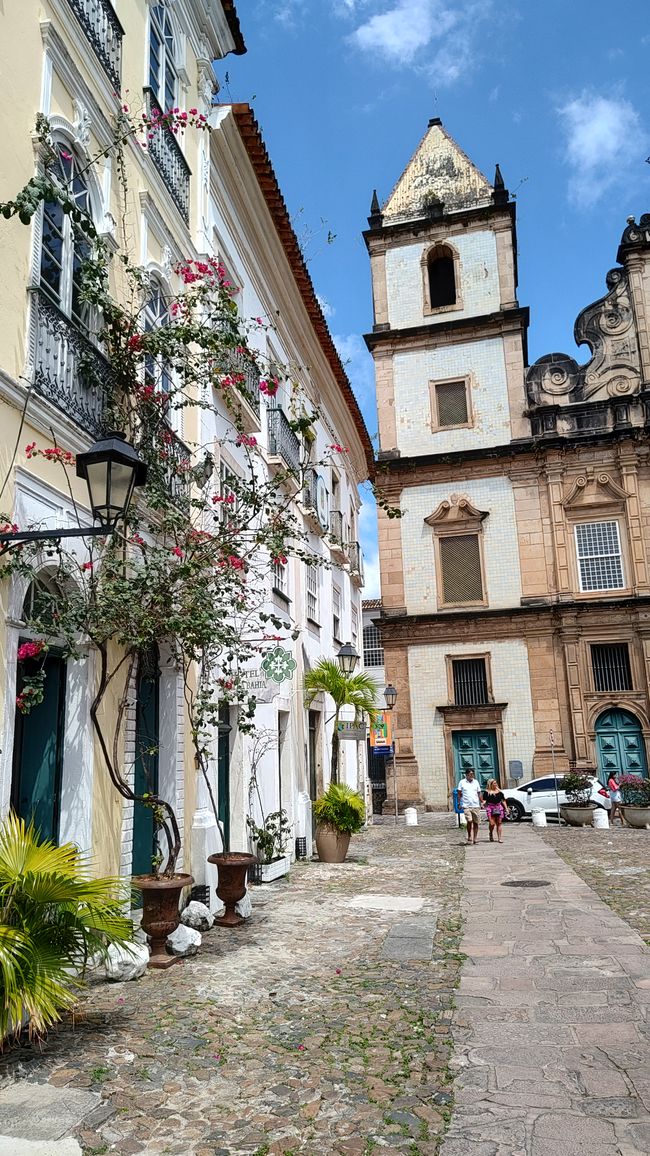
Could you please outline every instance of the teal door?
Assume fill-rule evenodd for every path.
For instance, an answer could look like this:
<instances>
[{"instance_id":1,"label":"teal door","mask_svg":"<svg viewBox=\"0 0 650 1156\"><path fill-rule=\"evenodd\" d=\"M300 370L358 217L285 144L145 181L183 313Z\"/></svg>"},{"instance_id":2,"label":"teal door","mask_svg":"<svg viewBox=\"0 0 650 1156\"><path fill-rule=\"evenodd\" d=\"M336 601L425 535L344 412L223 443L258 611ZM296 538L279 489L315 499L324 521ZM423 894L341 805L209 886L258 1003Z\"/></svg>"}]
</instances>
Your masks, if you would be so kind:
<instances>
[{"instance_id":1,"label":"teal door","mask_svg":"<svg viewBox=\"0 0 650 1156\"><path fill-rule=\"evenodd\" d=\"M222 829L225 849L230 849L230 737L231 733L230 718L230 707L224 703L219 709L218 740L217 783L218 795L218 816Z\"/></svg>"},{"instance_id":2,"label":"teal door","mask_svg":"<svg viewBox=\"0 0 650 1156\"><path fill-rule=\"evenodd\" d=\"M610 709L600 715L596 723L596 741L599 777L605 784L613 771L616 775L631 774L647 777L647 762L645 744L640 724L637 718L629 712L618 709Z\"/></svg>"},{"instance_id":3,"label":"teal door","mask_svg":"<svg viewBox=\"0 0 650 1156\"><path fill-rule=\"evenodd\" d=\"M136 728L135 745L136 753L134 783L135 794L157 794L159 785L159 668L157 647L140 656L136 689ZM132 868L133 874L149 874L152 870L152 858L156 851L154 844L154 826L152 809L144 804L137 801L134 805L133 828L133 851Z\"/></svg>"},{"instance_id":4,"label":"teal door","mask_svg":"<svg viewBox=\"0 0 650 1156\"><path fill-rule=\"evenodd\" d=\"M478 730L452 732L452 742L454 757L454 770L456 783L463 777L467 769L473 768L480 785L484 787L489 779L494 778L500 783L496 736L495 730Z\"/></svg>"},{"instance_id":5,"label":"teal door","mask_svg":"<svg viewBox=\"0 0 650 1156\"><path fill-rule=\"evenodd\" d=\"M57 842L58 838L65 710L66 664L61 656L50 652L43 663L30 661L19 664L17 682L17 695L22 691L24 675L33 676L42 665L45 673L43 701L25 715L16 709L14 741L11 804L16 813L27 822L33 821L42 838Z\"/></svg>"}]
</instances>

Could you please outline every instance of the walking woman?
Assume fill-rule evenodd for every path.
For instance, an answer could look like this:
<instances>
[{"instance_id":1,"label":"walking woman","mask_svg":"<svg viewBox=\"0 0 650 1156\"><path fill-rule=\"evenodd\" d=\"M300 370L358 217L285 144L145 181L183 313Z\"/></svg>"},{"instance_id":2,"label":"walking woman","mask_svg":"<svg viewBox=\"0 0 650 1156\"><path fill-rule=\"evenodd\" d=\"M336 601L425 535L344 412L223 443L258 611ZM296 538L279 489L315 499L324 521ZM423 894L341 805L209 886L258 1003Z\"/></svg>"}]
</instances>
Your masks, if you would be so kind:
<instances>
[{"instance_id":1,"label":"walking woman","mask_svg":"<svg viewBox=\"0 0 650 1156\"><path fill-rule=\"evenodd\" d=\"M623 814L620 808L622 801L622 796L619 783L613 770L608 780L608 787L611 804L610 819L612 826L618 812L621 824L625 826Z\"/></svg>"},{"instance_id":2,"label":"walking woman","mask_svg":"<svg viewBox=\"0 0 650 1156\"><path fill-rule=\"evenodd\" d=\"M487 783L484 798L484 804L489 823L489 835L490 841L494 841L494 833L496 829L498 843L503 843L502 832L502 825L506 812L506 802L505 797L496 780L492 778Z\"/></svg>"}]
</instances>

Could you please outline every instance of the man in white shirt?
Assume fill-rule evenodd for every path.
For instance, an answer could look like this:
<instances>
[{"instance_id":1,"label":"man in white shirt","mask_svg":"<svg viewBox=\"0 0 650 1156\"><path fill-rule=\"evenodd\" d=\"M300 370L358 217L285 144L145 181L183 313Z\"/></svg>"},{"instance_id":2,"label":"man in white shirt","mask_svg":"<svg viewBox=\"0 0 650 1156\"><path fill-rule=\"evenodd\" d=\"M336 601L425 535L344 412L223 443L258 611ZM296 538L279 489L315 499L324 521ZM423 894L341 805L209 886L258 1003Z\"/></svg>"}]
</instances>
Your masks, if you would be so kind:
<instances>
[{"instance_id":1,"label":"man in white shirt","mask_svg":"<svg viewBox=\"0 0 650 1156\"><path fill-rule=\"evenodd\" d=\"M476 844L478 840L480 809L483 804L482 792L476 779L474 770L471 768L466 771L465 776L458 784L461 804L466 818L467 826L467 844Z\"/></svg>"}]
</instances>

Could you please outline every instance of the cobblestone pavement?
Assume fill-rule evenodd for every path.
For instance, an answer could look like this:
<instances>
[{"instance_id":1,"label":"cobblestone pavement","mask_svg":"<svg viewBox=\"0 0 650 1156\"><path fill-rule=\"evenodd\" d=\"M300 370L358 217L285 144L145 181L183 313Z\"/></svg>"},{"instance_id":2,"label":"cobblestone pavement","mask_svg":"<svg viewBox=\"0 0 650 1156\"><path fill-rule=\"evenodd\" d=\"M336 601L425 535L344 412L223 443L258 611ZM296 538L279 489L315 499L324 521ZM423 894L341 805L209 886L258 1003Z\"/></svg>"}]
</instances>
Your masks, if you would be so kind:
<instances>
[{"instance_id":1,"label":"cobblestone pavement","mask_svg":"<svg viewBox=\"0 0 650 1156\"><path fill-rule=\"evenodd\" d=\"M595 892L619 915L624 919L650 944L650 833L644 830L623 828L618 824L606 831L589 828L546 828L544 838Z\"/></svg>"},{"instance_id":2,"label":"cobblestone pavement","mask_svg":"<svg viewBox=\"0 0 650 1156\"><path fill-rule=\"evenodd\" d=\"M457 1048L451 1064L457 1072L454 1115L442 1147L442 1156L637 1156L650 1152L650 1033L647 1012L650 1001L650 953L639 936L602 901L530 826L508 827L504 845L482 843L468 851L464 876L465 931L461 950L466 953L451 1031ZM565 847L593 846L586 840ZM524 880L529 886L503 885ZM563 829L552 840L564 838Z\"/></svg>"},{"instance_id":3,"label":"cobblestone pavement","mask_svg":"<svg viewBox=\"0 0 650 1156\"><path fill-rule=\"evenodd\" d=\"M2 1077L102 1093L102 1103L75 1133L87 1154L175 1153L190 1156L372 1154L435 1154L450 1111L449 1026L454 989L460 970L458 913L464 851L450 816L439 816L416 828L376 826L352 841L349 861L342 865L296 864L288 880L253 889L253 918L236 930L215 929L205 936L201 953L166 972L148 972L139 982L91 987L75 1023L53 1030L41 1050L24 1044L0 1059Z\"/></svg>"}]
</instances>

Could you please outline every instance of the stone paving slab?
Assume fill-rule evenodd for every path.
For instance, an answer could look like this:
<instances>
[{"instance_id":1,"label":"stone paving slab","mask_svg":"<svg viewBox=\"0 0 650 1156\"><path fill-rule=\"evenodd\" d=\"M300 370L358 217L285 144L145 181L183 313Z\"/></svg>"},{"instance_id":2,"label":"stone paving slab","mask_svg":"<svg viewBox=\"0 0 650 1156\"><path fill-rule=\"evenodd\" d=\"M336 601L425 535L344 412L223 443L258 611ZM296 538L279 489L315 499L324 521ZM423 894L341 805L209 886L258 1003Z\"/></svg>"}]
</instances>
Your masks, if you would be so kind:
<instances>
[{"instance_id":1,"label":"stone paving slab","mask_svg":"<svg viewBox=\"0 0 650 1156\"><path fill-rule=\"evenodd\" d=\"M82 1150L77 1140L70 1138L59 1140L49 1140L33 1141L0 1135L0 1156L82 1156Z\"/></svg>"},{"instance_id":2,"label":"stone paving slab","mask_svg":"<svg viewBox=\"0 0 650 1156\"><path fill-rule=\"evenodd\" d=\"M58 1089L54 1086L26 1081L18 1081L0 1089L0 1135L8 1137L24 1137L36 1141L50 1141L57 1140L76 1128L88 1114L98 1107L102 1097L97 1093L73 1088Z\"/></svg>"},{"instance_id":3,"label":"stone paving slab","mask_svg":"<svg viewBox=\"0 0 650 1156\"><path fill-rule=\"evenodd\" d=\"M151 971L135 983L92 986L73 1020L52 1031L41 1048L25 1043L0 1057L0 1072L18 1088L34 1080L58 1096L77 1090L102 1101L73 1131L86 1156L98 1152L123 1156L324 1156L435 1156L451 1106L450 1025L454 989L460 972L460 896L464 851L449 816L437 816L414 828L376 827L353 840L347 862L338 866L310 862L294 865L289 878L253 889L253 918L233 931L217 927L204 936L201 953L164 973ZM383 957L386 942L400 955L396 959Z\"/></svg>"},{"instance_id":4,"label":"stone paving slab","mask_svg":"<svg viewBox=\"0 0 650 1156\"><path fill-rule=\"evenodd\" d=\"M646 1001L639 998L650 969L650 953L640 936L612 912L532 828L509 828L504 846L480 845L467 855L464 878L465 953L458 1004L453 1023L456 1108L440 1156L631 1156L650 1151L650 1031ZM546 880L543 888L508 888L501 883L519 879Z\"/></svg>"}]
</instances>

